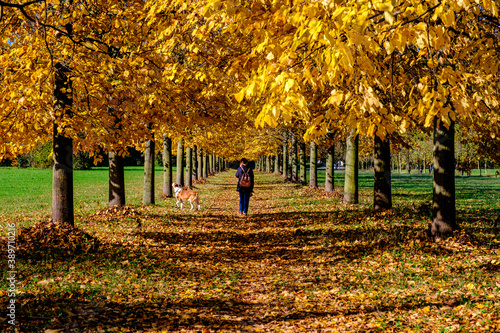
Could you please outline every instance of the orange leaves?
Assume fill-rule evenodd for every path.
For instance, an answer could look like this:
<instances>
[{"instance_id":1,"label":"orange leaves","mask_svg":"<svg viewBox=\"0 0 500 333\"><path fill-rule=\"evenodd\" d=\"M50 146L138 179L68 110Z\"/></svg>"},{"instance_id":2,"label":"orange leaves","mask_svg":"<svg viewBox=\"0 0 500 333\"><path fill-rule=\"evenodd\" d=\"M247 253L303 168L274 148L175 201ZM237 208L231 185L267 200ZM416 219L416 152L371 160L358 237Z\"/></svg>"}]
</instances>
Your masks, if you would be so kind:
<instances>
[{"instance_id":1,"label":"orange leaves","mask_svg":"<svg viewBox=\"0 0 500 333\"><path fill-rule=\"evenodd\" d=\"M225 122L224 130L237 130L248 121L262 127L274 127L299 122L319 134L342 127L354 128L361 133L384 135L404 131L412 126L429 127L436 116L446 123L465 118L475 121L479 113L491 115L499 104L495 79L499 66L497 45L488 17L499 15L496 1L482 0L473 5L468 1L446 0L436 3L413 0L335 1L307 1L300 5L279 1L206 1L133 2L127 5L114 1L97 3L98 11L76 6L60 7L64 14L56 15L48 12L47 22L59 28L73 22L72 37L54 38L52 27L46 39L43 30L28 22L21 27L5 25L4 54L0 55L0 68L7 68L1 79L6 83L1 95L8 98L0 104L1 115L14 109L21 113L32 112L35 118L44 118L52 106L50 67L54 59L65 59L73 70L75 111L79 119L69 123L73 133L86 132L88 142L113 141L113 135L120 135L107 114L112 104L119 119L125 119L123 131L134 137L124 144L138 144L145 135L144 124L154 116L163 130L189 127L189 131L197 133L199 128ZM43 6L29 7L39 17L44 17ZM5 132L11 126L26 133L26 128L10 123L2 126ZM427 91L416 91L414 86L426 81ZM37 125L30 139L43 135ZM239 120L233 127L228 119ZM16 144L25 144L16 137Z\"/></svg>"}]
</instances>

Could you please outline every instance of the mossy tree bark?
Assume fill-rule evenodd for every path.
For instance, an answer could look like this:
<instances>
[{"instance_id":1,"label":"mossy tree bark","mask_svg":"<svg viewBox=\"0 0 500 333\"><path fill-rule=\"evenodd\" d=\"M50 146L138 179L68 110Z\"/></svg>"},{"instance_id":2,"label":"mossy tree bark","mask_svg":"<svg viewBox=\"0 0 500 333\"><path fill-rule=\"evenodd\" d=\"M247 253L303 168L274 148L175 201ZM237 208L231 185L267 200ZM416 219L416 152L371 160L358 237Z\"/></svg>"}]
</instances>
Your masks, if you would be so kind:
<instances>
[{"instance_id":1,"label":"mossy tree bark","mask_svg":"<svg viewBox=\"0 0 500 333\"><path fill-rule=\"evenodd\" d=\"M52 221L74 225L73 186L73 139L64 135L64 129L57 124L64 118L71 118L73 102L71 91L72 85L67 73L71 72L64 64L59 63L55 65L54 96L54 112L55 118L53 124L53 158L54 162L53 169L52 198Z\"/></svg>"},{"instance_id":2,"label":"mossy tree bark","mask_svg":"<svg viewBox=\"0 0 500 333\"><path fill-rule=\"evenodd\" d=\"M457 230L459 226L456 221L455 190L455 179L454 172L455 168L454 147L454 122L447 129L442 122L438 124L436 119L434 125L434 135L433 162L434 166L433 181L433 209L432 214L433 218L430 231L435 240L439 240L444 239L452 235L453 231Z\"/></svg>"},{"instance_id":3,"label":"mossy tree bark","mask_svg":"<svg viewBox=\"0 0 500 333\"><path fill-rule=\"evenodd\" d=\"M359 146L359 138L354 129L349 136L346 141L345 173L344 190L343 203L348 204L358 204L359 202L358 170L359 154L358 156Z\"/></svg>"},{"instance_id":4,"label":"mossy tree bark","mask_svg":"<svg viewBox=\"0 0 500 333\"><path fill-rule=\"evenodd\" d=\"M390 142L387 138L385 141L376 136L375 135L374 142L374 211L384 211L392 208L391 181L391 173L390 166L391 168Z\"/></svg>"}]
</instances>

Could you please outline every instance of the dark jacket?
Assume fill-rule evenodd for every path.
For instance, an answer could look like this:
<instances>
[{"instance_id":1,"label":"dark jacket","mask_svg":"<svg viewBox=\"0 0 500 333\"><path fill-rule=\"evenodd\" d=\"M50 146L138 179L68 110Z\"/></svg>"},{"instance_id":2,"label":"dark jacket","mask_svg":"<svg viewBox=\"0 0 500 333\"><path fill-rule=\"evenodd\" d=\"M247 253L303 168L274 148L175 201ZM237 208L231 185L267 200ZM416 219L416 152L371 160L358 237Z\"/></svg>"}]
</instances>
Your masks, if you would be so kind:
<instances>
[{"instance_id":1,"label":"dark jacket","mask_svg":"<svg viewBox=\"0 0 500 333\"><path fill-rule=\"evenodd\" d=\"M238 169L235 176L238 178L237 191L242 192L240 191L249 192L253 192L254 184L254 174L252 169L248 166L243 165L238 168ZM249 187L240 187L240 182L243 175L242 167L246 171L244 172L248 172L251 180L251 186Z\"/></svg>"}]
</instances>

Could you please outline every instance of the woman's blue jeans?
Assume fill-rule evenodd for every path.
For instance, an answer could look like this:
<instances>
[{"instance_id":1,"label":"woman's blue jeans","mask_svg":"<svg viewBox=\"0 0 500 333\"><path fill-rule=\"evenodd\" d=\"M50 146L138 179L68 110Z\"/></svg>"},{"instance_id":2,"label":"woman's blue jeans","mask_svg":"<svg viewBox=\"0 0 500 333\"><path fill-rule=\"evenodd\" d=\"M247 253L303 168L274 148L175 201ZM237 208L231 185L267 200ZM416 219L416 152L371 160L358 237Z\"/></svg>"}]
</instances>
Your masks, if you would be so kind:
<instances>
[{"instance_id":1,"label":"woman's blue jeans","mask_svg":"<svg viewBox=\"0 0 500 333\"><path fill-rule=\"evenodd\" d=\"M249 213L248 212L248 209L251 192L241 191L238 193L240 194L240 198L239 211L245 214Z\"/></svg>"}]
</instances>

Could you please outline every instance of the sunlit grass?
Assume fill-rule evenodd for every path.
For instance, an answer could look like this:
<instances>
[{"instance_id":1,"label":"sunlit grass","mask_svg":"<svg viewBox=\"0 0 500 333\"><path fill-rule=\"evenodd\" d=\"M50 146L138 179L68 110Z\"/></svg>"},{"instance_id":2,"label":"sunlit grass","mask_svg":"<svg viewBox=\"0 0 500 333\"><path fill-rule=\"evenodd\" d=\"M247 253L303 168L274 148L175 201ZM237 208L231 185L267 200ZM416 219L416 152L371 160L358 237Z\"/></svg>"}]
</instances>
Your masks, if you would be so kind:
<instances>
[{"instance_id":1,"label":"sunlit grass","mask_svg":"<svg viewBox=\"0 0 500 333\"><path fill-rule=\"evenodd\" d=\"M30 169L7 168L0 168L0 199L2 203L0 207L0 216L16 216L22 220L24 219L32 222L51 215L52 188L52 169ZM76 215L85 215L107 206L108 198L108 181L109 173L108 168L94 168L90 170L74 170L74 206ZM144 173L143 167L125 167L125 174L126 199L128 204L135 205L141 204L143 195ZM155 190L157 198L161 195L163 188L163 171L162 167L155 167ZM174 167L173 178L176 175Z\"/></svg>"}]
</instances>

